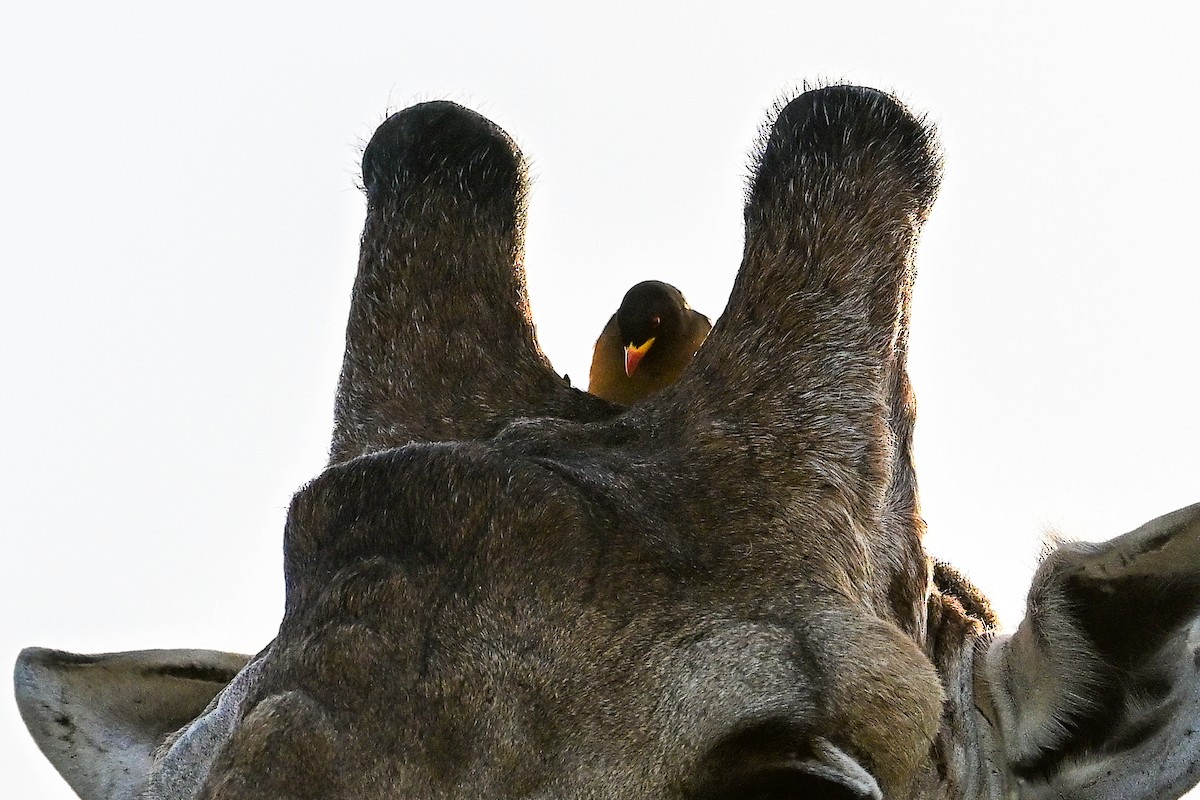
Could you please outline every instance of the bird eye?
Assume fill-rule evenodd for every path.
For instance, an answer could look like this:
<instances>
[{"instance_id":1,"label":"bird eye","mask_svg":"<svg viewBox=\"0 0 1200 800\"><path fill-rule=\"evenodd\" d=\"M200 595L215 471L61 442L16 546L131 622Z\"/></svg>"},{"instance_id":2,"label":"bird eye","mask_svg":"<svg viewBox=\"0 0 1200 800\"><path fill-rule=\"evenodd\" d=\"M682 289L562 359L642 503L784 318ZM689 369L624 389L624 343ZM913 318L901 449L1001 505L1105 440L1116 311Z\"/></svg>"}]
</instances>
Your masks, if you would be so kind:
<instances>
[{"instance_id":1,"label":"bird eye","mask_svg":"<svg viewBox=\"0 0 1200 800\"><path fill-rule=\"evenodd\" d=\"M661 323L661 319L659 315L655 315L651 318L650 323L652 327L658 327Z\"/></svg>"}]
</instances>

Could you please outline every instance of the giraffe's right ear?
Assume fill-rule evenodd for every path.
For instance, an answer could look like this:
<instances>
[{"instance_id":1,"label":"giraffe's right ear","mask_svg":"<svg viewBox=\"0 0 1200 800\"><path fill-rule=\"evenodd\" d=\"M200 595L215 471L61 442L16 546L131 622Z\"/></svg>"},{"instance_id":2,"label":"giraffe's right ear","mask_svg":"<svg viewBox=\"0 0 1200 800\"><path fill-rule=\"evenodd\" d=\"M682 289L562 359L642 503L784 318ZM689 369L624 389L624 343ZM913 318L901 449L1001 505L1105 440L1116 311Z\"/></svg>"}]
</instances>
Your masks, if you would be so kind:
<instances>
[{"instance_id":1,"label":"giraffe's right ear","mask_svg":"<svg viewBox=\"0 0 1200 800\"><path fill-rule=\"evenodd\" d=\"M130 800L141 797L151 773L155 752L167 737L200 715L208 705L248 662L250 656L206 650L153 650L97 655L84 655L30 647L19 655L14 674L15 692L21 715L38 746L83 800Z\"/></svg>"},{"instance_id":2,"label":"giraffe's right ear","mask_svg":"<svg viewBox=\"0 0 1200 800\"><path fill-rule=\"evenodd\" d=\"M1027 615L1014 635L993 641L976 666L980 705L1001 740L998 748L1015 781L1027 788L1021 796L1110 800L1178 798L1196 782L1200 768L1200 507L1200 503L1153 520L1132 532L1102 544L1072 543L1060 546L1038 568L1027 602Z\"/></svg>"}]
</instances>

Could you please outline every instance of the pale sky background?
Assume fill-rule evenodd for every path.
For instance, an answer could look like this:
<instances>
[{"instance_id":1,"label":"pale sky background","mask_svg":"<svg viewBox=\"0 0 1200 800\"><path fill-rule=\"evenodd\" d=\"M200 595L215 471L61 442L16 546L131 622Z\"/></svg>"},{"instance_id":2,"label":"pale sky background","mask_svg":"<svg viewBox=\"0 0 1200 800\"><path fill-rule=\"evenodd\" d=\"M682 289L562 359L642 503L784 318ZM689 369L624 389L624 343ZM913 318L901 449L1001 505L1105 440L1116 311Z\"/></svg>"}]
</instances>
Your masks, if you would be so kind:
<instances>
[{"instance_id":1,"label":"pale sky background","mask_svg":"<svg viewBox=\"0 0 1200 800\"><path fill-rule=\"evenodd\" d=\"M0 664L9 665L26 644L87 652L182 646L254 653L272 638L282 612L281 533L289 495L323 468L364 200L356 187L360 149L386 113L425 99L452 98L486 114L513 135L531 160L534 178L527 256L531 297L542 345L559 370L584 383L593 340L631 283L654 277L678 284L700 311L719 316L740 259L742 194L748 154L773 102L806 79L838 78L895 91L940 125L947 175L920 248L911 369L919 400L918 464L931 552L956 564L992 596L1007 625L1016 625L1045 528L1102 540L1200 498L1200 325L1198 98L1200 24L1184 4L1132 3L1121 14L1093 4L1009 4L978 12L965 4L873 5L792 2L749 4L385 3L293 4L13 2L0 11L0 356L4 454L0 484ZM7 687L0 702L0 796L60 800L74 796L32 744Z\"/></svg>"}]
</instances>

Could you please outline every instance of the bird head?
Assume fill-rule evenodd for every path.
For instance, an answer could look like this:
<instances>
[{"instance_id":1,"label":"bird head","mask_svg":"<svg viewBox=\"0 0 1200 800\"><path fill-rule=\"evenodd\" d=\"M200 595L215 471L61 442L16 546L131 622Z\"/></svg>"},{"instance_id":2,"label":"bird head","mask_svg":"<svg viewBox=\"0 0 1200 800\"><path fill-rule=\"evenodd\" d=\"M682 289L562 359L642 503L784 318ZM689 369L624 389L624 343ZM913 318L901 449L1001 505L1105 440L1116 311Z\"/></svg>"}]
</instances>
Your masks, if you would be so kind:
<instances>
[{"instance_id":1,"label":"bird head","mask_svg":"<svg viewBox=\"0 0 1200 800\"><path fill-rule=\"evenodd\" d=\"M644 281L632 287L625 295L616 316L619 330L625 353L625 374L631 377L641 361L651 353L651 348L656 342L669 341L679 336L684 326L686 312L689 308L683 296L674 286L658 281Z\"/></svg>"}]
</instances>

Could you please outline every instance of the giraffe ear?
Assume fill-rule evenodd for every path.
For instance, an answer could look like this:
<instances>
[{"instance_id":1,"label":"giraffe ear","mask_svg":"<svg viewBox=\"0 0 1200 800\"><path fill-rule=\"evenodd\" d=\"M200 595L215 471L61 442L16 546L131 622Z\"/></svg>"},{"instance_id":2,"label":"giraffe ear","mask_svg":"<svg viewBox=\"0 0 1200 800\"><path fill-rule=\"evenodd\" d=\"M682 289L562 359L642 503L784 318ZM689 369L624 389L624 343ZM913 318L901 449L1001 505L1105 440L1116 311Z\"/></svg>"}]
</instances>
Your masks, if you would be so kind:
<instances>
[{"instance_id":1,"label":"giraffe ear","mask_svg":"<svg viewBox=\"0 0 1200 800\"><path fill-rule=\"evenodd\" d=\"M1041 784L1049 796L1106 800L1179 797L1200 778L1200 507L1199 503L1154 520L1132 532L1102 544L1066 543L1046 558L1036 573L1027 602L1027 615L1014 635L993 641L976 668L985 689L984 707L1001 739L999 747L1014 777L1026 785Z\"/></svg>"},{"instance_id":2,"label":"giraffe ear","mask_svg":"<svg viewBox=\"0 0 1200 800\"><path fill-rule=\"evenodd\" d=\"M170 735L196 718L249 660L249 656L205 650L152 650L89 656L30 647L19 655L14 674L16 696L21 715L38 746L78 795L85 800L129 800L141 796L153 764L155 751Z\"/></svg>"}]
</instances>

